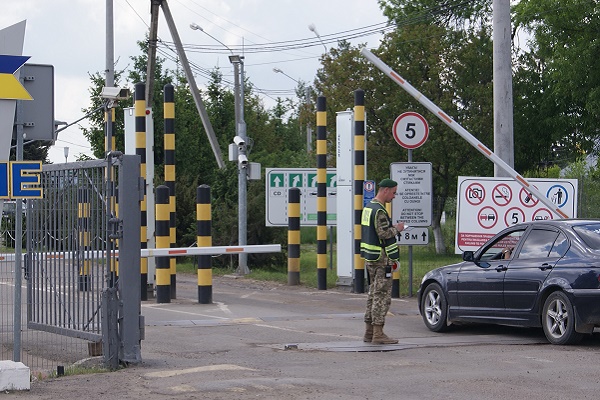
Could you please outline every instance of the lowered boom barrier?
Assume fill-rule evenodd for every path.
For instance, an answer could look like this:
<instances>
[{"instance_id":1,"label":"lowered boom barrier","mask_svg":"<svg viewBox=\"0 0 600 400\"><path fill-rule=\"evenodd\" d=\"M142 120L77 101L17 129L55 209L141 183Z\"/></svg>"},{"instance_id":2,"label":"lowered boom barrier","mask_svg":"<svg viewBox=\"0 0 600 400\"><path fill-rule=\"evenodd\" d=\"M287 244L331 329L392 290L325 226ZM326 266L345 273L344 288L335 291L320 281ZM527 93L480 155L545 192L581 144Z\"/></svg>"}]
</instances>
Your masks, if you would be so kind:
<instances>
[{"instance_id":1,"label":"lowered boom barrier","mask_svg":"<svg viewBox=\"0 0 600 400\"><path fill-rule=\"evenodd\" d=\"M264 253L281 252L281 244L272 244L270 245L223 246L204 247L168 248L146 249L141 249L141 257L145 258L154 257L165 257L205 255L240 254L241 253ZM40 254L41 259L66 259L64 260L77 259L81 254L77 252L50 252ZM103 251L97 251L89 250L84 252L84 259L89 259L106 258L107 252ZM0 255L0 261L15 261L15 254L7 253ZM117 250L111 253L115 256L119 256L119 251Z\"/></svg>"},{"instance_id":2,"label":"lowered boom barrier","mask_svg":"<svg viewBox=\"0 0 600 400\"><path fill-rule=\"evenodd\" d=\"M383 72L448 126L456 132L488 159L499 166L527 191L536 197L554 213L561 218L567 218L570 217L562 211L549 199L520 175L503 160L494 153L459 124L450 117L409 83L371 52L363 47L360 52L365 58Z\"/></svg>"}]
</instances>

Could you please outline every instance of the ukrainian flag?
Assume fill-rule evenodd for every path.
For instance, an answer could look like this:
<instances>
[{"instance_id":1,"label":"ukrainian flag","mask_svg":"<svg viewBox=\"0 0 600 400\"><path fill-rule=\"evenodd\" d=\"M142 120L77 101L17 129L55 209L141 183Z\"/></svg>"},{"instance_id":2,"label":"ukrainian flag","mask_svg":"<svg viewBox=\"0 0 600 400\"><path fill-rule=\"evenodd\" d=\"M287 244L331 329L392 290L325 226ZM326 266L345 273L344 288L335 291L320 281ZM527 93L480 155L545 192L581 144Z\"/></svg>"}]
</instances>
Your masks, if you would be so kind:
<instances>
[{"instance_id":1,"label":"ukrainian flag","mask_svg":"<svg viewBox=\"0 0 600 400\"><path fill-rule=\"evenodd\" d=\"M30 57L26 56L0 55L0 99L29 100L33 100L32 96L27 91L14 75L14 74Z\"/></svg>"}]
</instances>

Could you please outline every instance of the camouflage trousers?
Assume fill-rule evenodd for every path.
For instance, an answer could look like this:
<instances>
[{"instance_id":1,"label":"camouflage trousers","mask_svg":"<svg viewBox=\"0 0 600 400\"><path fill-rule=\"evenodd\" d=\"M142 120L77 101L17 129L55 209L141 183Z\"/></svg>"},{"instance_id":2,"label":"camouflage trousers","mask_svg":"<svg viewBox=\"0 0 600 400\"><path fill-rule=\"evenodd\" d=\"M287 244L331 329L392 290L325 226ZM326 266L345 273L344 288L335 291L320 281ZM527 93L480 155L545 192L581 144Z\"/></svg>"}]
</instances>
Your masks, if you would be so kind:
<instances>
[{"instance_id":1,"label":"camouflage trousers","mask_svg":"<svg viewBox=\"0 0 600 400\"><path fill-rule=\"evenodd\" d=\"M366 309L364 317L364 322L376 325L384 325L385 321L385 317L389 309L391 303L392 281L391 277L387 278L385 271L388 260L384 259L376 262L366 262L366 266L370 279L369 292L368 292Z\"/></svg>"}]
</instances>

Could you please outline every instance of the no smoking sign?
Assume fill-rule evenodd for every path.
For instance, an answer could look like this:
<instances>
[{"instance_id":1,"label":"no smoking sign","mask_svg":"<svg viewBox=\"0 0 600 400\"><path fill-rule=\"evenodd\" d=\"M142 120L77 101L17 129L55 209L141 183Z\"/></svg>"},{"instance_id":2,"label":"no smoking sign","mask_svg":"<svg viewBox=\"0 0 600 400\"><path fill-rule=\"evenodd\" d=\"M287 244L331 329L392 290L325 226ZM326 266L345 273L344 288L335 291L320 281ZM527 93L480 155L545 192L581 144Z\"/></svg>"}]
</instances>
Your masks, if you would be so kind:
<instances>
[{"instance_id":1,"label":"no smoking sign","mask_svg":"<svg viewBox=\"0 0 600 400\"><path fill-rule=\"evenodd\" d=\"M396 142L401 146L407 149L412 149L417 148L424 144L428 137L429 128L427 122L420 114L413 112L406 112L397 117L393 125L393 135Z\"/></svg>"}]
</instances>

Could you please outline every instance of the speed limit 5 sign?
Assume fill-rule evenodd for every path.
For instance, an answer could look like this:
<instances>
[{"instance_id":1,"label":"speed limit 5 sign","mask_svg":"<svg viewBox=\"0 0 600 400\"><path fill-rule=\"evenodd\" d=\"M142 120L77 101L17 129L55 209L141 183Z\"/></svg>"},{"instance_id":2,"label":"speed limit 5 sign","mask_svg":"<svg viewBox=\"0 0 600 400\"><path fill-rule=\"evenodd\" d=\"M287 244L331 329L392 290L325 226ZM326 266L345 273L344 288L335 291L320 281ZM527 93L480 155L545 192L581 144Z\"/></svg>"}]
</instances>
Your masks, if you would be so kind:
<instances>
[{"instance_id":1,"label":"speed limit 5 sign","mask_svg":"<svg viewBox=\"0 0 600 400\"><path fill-rule=\"evenodd\" d=\"M424 144L428 137L429 128L427 123L423 116L414 112L405 112L396 118L393 125L393 135L396 142L401 146L407 149L414 149L419 147Z\"/></svg>"}]
</instances>

